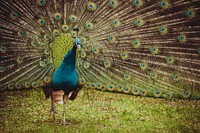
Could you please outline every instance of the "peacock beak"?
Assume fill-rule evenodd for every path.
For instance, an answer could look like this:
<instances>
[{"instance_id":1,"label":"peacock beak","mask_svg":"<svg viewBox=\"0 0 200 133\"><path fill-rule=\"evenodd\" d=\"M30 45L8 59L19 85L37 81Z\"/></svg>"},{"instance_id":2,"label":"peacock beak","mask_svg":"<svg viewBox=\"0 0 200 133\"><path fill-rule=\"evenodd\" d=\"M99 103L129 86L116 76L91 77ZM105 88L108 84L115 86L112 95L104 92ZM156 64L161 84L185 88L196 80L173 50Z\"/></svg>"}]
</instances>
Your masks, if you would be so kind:
<instances>
[{"instance_id":1,"label":"peacock beak","mask_svg":"<svg viewBox=\"0 0 200 133\"><path fill-rule=\"evenodd\" d=\"M77 45L78 50L80 51L81 49L81 45Z\"/></svg>"}]
</instances>

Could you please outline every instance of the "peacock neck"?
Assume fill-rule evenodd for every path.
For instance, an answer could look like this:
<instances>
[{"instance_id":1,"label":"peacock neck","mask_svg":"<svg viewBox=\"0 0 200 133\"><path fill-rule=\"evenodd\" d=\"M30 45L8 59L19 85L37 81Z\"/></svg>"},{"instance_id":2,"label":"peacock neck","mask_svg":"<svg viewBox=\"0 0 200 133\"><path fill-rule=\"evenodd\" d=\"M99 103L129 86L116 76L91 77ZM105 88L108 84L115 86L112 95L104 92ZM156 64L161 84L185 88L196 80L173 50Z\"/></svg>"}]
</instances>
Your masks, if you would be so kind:
<instances>
[{"instance_id":1,"label":"peacock neck","mask_svg":"<svg viewBox=\"0 0 200 133\"><path fill-rule=\"evenodd\" d=\"M76 48L77 50L76 46L73 46L71 50L65 55L63 62L64 64L73 66L74 67L75 67L76 57Z\"/></svg>"}]
</instances>

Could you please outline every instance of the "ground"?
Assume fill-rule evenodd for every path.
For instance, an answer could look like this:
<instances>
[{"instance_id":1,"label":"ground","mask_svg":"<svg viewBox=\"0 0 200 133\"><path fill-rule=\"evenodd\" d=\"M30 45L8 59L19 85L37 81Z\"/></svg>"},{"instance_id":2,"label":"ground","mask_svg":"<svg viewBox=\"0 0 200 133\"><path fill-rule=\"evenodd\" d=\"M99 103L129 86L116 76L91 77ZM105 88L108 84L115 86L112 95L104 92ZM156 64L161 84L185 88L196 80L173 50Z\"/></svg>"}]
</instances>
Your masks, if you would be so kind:
<instances>
[{"instance_id":1,"label":"ground","mask_svg":"<svg viewBox=\"0 0 200 133\"><path fill-rule=\"evenodd\" d=\"M138 97L132 95L128 95L115 93L105 92L94 90L83 89L78 96L73 102L68 101L66 116L69 123L70 124L65 126L61 125L61 114L63 105L56 104L58 114L55 121L49 115L50 100L45 100L44 95L41 89L35 89L37 90L32 90L17 92L8 92L0 94L0 132L6 133L9 132L25 132L52 133L56 132L60 133L64 132L65 133L115 133L153 133L157 132L162 133L180 133L188 132L195 133L200 132L200 101L175 99L169 100L152 98Z\"/></svg>"}]
</instances>

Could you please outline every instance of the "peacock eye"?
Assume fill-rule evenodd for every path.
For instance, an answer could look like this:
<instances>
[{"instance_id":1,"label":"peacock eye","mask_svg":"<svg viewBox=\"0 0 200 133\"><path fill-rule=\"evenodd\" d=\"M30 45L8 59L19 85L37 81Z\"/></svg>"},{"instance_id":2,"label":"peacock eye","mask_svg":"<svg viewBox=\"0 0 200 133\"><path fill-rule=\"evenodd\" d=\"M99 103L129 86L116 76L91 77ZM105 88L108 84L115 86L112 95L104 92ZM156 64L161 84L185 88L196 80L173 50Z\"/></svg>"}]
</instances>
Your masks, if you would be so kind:
<instances>
[{"instance_id":1,"label":"peacock eye","mask_svg":"<svg viewBox=\"0 0 200 133\"><path fill-rule=\"evenodd\" d=\"M91 22L87 22L85 25L85 28L88 30L92 30L94 26L93 25Z\"/></svg>"},{"instance_id":2,"label":"peacock eye","mask_svg":"<svg viewBox=\"0 0 200 133\"><path fill-rule=\"evenodd\" d=\"M93 2L88 2L87 5L87 9L90 11L95 11L96 9L96 4Z\"/></svg>"},{"instance_id":3,"label":"peacock eye","mask_svg":"<svg viewBox=\"0 0 200 133\"><path fill-rule=\"evenodd\" d=\"M44 1L40 1L40 3L42 6L45 2Z\"/></svg>"},{"instance_id":4,"label":"peacock eye","mask_svg":"<svg viewBox=\"0 0 200 133\"><path fill-rule=\"evenodd\" d=\"M112 26L115 27L119 27L121 23L119 19L116 18L112 20Z\"/></svg>"},{"instance_id":5,"label":"peacock eye","mask_svg":"<svg viewBox=\"0 0 200 133\"><path fill-rule=\"evenodd\" d=\"M38 46L38 42L36 40L32 40L31 43L32 46L34 47Z\"/></svg>"},{"instance_id":6,"label":"peacock eye","mask_svg":"<svg viewBox=\"0 0 200 133\"><path fill-rule=\"evenodd\" d=\"M174 63L174 59L171 55L170 57L166 57L166 62L169 64L173 64Z\"/></svg>"},{"instance_id":7,"label":"peacock eye","mask_svg":"<svg viewBox=\"0 0 200 133\"><path fill-rule=\"evenodd\" d=\"M166 26L162 26L158 27L158 29L160 33L160 34L164 35L168 33L168 28L167 30Z\"/></svg>"},{"instance_id":8,"label":"peacock eye","mask_svg":"<svg viewBox=\"0 0 200 133\"><path fill-rule=\"evenodd\" d=\"M126 80L130 80L131 78L131 76L129 74L125 73L124 76L125 81Z\"/></svg>"},{"instance_id":9,"label":"peacock eye","mask_svg":"<svg viewBox=\"0 0 200 133\"><path fill-rule=\"evenodd\" d=\"M2 53L6 53L8 49L7 47L3 46L0 48L0 50Z\"/></svg>"},{"instance_id":10,"label":"peacock eye","mask_svg":"<svg viewBox=\"0 0 200 133\"><path fill-rule=\"evenodd\" d=\"M62 30L64 33L68 32L69 28L68 25L62 25Z\"/></svg>"},{"instance_id":11,"label":"peacock eye","mask_svg":"<svg viewBox=\"0 0 200 133\"><path fill-rule=\"evenodd\" d=\"M60 34L59 30L55 29L54 31L53 29L53 34L55 37L59 35Z\"/></svg>"},{"instance_id":12,"label":"peacock eye","mask_svg":"<svg viewBox=\"0 0 200 133\"><path fill-rule=\"evenodd\" d=\"M4 72L5 70L5 68L1 66L0 67L0 72Z\"/></svg>"},{"instance_id":13,"label":"peacock eye","mask_svg":"<svg viewBox=\"0 0 200 133\"><path fill-rule=\"evenodd\" d=\"M143 0L134 0L133 3L133 4L136 8L140 8L144 3Z\"/></svg>"},{"instance_id":14,"label":"peacock eye","mask_svg":"<svg viewBox=\"0 0 200 133\"><path fill-rule=\"evenodd\" d=\"M150 71L150 76L152 79L156 79L157 77L157 73L153 71L151 73Z\"/></svg>"},{"instance_id":15,"label":"peacock eye","mask_svg":"<svg viewBox=\"0 0 200 133\"><path fill-rule=\"evenodd\" d=\"M150 52L153 54L158 54L159 53L159 49L155 46L151 46L153 47L150 47Z\"/></svg>"},{"instance_id":16,"label":"peacock eye","mask_svg":"<svg viewBox=\"0 0 200 133\"><path fill-rule=\"evenodd\" d=\"M10 18L13 20L17 20L19 17L19 13L15 11L12 11L10 14Z\"/></svg>"},{"instance_id":17,"label":"peacock eye","mask_svg":"<svg viewBox=\"0 0 200 133\"><path fill-rule=\"evenodd\" d=\"M156 91L156 94L160 94L160 92L158 91Z\"/></svg>"},{"instance_id":18,"label":"peacock eye","mask_svg":"<svg viewBox=\"0 0 200 133\"><path fill-rule=\"evenodd\" d=\"M137 5L139 4L138 0L134 0L134 4Z\"/></svg>"},{"instance_id":19,"label":"peacock eye","mask_svg":"<svg viewBox=\"0 0 200 133\"><path fill-rule=\"evenodd\" d=\"M2 89L2 91L6 90L7 86L0 84L0 89L1 87L0 92Z\"/></svg>"},{"instance_id":20,"label":"peacock eye","mask_svg":"<svg viewBox=\"0 0 200 133\"><path fill-rule=\"evenodd\" d=\"M85 58L87 55L85 51L82 51L81 54L81 58Z\"/></svg>"},{"instance_id":21,"label":"peacock eye","mask_svg":"<svg viewBox=\"0 0 200 133\"><path fill-rule=\"evenodd\" d=\"M45 34L44 37L45 40L50 40L50 36L47 34Z\"/></svg>"},{"instance_id":22,"label":"peacock eye","mask_svg":"<svg viewBox=\"0 0 200 133\"><path fill-rule=\"evenodd\" d=\"M110 5L113 6L114 4L113 0L112 2L111 0Z\"/></svg>"},{"instance_id":23,"label":"peacock eye","mask_svg":"<svg viewBox=\"0 0 200 133\"><path fill-rule=\"evenodd\" d=\"M77 32L73 31L70 31L70 33L73 38L77 37Z\"/></svg>"},{"instance_id":24,"label":"peacock eye","mask_svg":"<svg viewBox=\"0 0 200 133\"><path fill-rule=\"evenodd\" d=\"M107 68L111 67L111 64L109 60L105 60L104 63L104 67Z\"/></svg>"},{"instance_id":25,"label":"peacock eye","mask_svg":"<svg viewBox=\"0 0 200 133\"><path fill-rule=\"evenodd\" d=\"M83 65L84 67L84 68L88 69L90 67L90 63L86 61L85 61Z\"/></svg>"},{"instance_id":26,"label":"peacock eye","mask_svg":"<svg viewBox=\"0 0 200 133\"><path fill-rule=\"evenodd\" d=\"M91 86L94 87L96 86L92 83Z\"/></svg>"},{"instance_id":27,"label":"peacock eye","mask_svg":"<svg viewBox=\"0 0 200 133\"><path fill-rule=\"evenodd\" d=\"M124 60L128 59L128 53L126 51L122 51L124 52L120 52L122 53L120 54L123 61Z\"/></svg>"},{"instance_id":28,"label":"peacock eye","mask_svg":"<svg viewBox=\"0 0 200 133\"><path fill-rule=\"evenodd\" d=\"M183 35L179 35L177 38L180 43L182 43L186 42L186 38L187 39L185 34L181 34Z\"/></svg>"},{"instance_id":29,"label":"peacock eye","mask_svg":"<svg viewBox=\"0 0 200 133\"><path fill-rule=\"evenodd\" d=\"M92 50L94 54L98 54L99 52L99 48L95 46L92 48Z\"/></svg>"},{"instance_id":30,"label":"peacock eye","mask_svg":"<svg viewBox=\"0 0 200 133\"><path fill-rule=\"evenodd\" d=\"M165 6L165 2L161 1L163 2L160 2L160 6L163 7Z\"/></svg>"},{"instance_id":31,"label":"peacock eye","mask_svg":"<svg viewBox=\"0 0 200 133\"><path fill-rule=\"evenodd\" d=\"M197 51L200 55L200 49L197 49Z\"/></svg>"},{"instance_id":32,"label":"peacock eye","mask_svg":"<svg viewBox=\"0 0 200 133\"><path fill-rule=\"evenodd\" d=\"M140 69L142 70L146 70L148 66L147 67L147 63L143 62L141 62L140 65Z\"/></svg>"},{"instance_id":33,"label":"peacock eye","mask_svg":"<svg viewBox=\"0 0 200 133\"><path fill-rule=\"evenodd\" d=\"M159 4L160 7L164 9L167 9L170 5L169 1L167 0L161 0Z\"/></svg>"},{"instance_id":34,"label":"peacock eye","mask_svg":"<svg viewBox=\"0 0 200 133\"><path fill-rule=\"evenodd\" d=\"M134 21L133 21L135 26L139 27L143 25L144 23L143 19L141 18L135 18Z\"/></svg>"},{"instance_id":35,"label":"peacock eye","mask_svg":"<svg viewBox=\"0 0 200 133\"><path fill-rule=\"evenodd\" d=\"M186 9L185 14L188 18L192 18L195 17L196 14L194 8L190 7Z\"/></svg>"},{"instance_id":36,"label":"peacock eye","mask_svg":"<svg viewBox=\"0 0 200 133\"><path fill-rule=\"evenodd\" d=\"M110 91L114 91L115 89L115 87L113 85L109 84L108 86L107 84L107 89Z\"/></svg>"},{"instance_id":37,"label":"peacock eye","mask_svg":"<svg viewBox=\"0 0 200 133\"><path fill-rule=\"evenodd\" d=\"M190 10L189 10L186 12L189 17L191 14L192 14Z\"/></svg>"},{"instance_id":38,"label":"peacock eye","mask_svg":"<svg viewBox=\"0 0 200 133\"><path fill-rule=\"evenodd\" d=\"M58 21L61 20L62 16L62 14L60 13L55 13L54 15L54 19Z\"/></svg>"},{"instance_id":39,"label":"peacock eye","mask_svg":"<svg viewBox=\"0 0 200 133\"><path fill-rule=\"evenodd\" d=\"M32 88L37 88L39 84L39 83L35 81L31 83Z\"/></svg>"},{"instance_id":40,"label":"peacock eye","mask_svg":"<svg viewBox=\"0 0 200 133\"><path fill-rule=\"evenodd\" d=\"M44 61L40 61L39 64L42 68L43 67L45 66L45 62Z\"/></svg>"},{"instance_id":41,"label":"peacock eye","mask_svg":"<svg viewBox=\"0 0 200 133\"><path fill-rule=\"evenodd\" d=\"M18 57L17 59L17 63L21 63L23 61L23 57Z\"/></svg>"},{"instance_id":42,"label":"peacock eye","mask_svg":"<svg viewBox=\"0 0 200 133\"><path fill-rule=\"evenodd\" d=\"M44 26L46 22L45 21L45 20L41 18L42 19L38 19L38 22L39 26Z\"/></svg>"},{"instance_id":43,"label":"peacock eye","mask_svg":"<svg viewBox=\"0 0 200 133\"><path fill-rule=\"evenodd\" d=\"M109 6L113 8L116 8L118 5L118 1L116 0L109 0Z\"/></svg>"},{"instance_id":44,"label":"peacock eye","mask_svg":"<svg viewBox=\"0 0 200 133\"><path fill-rule=\"evenodd\" d=\"M108 36L108 40L110 43L114 43L116 40L115 36L111 35Z\"/></svg>"},{"instance_id":45,"label":"peacock eye","mask_svg":"<svg viewBox=\"0 0 200 133\"><path fill-rule=\"evenodd\" d=\"M76 18L78 17L74 15L70 15L69 18L70 22L72 23L76 23L78 18Z\"/></svg>"},{"instance_id":46,"label":"peacock eye","mask_svg":"<svg viewBox=\"0 0 200 133\"><path fill-rule=\"evenodd\" d=\"M134 39L136 40L132 40L132 44L134 48L139 48L141 45L141 43L139 39Z\"/></svg>"},{"instance_id":47,"label":"peacock eye","mask_svg":"<svg viewBox=\"0 0 200 133\"><path fill-rule=\"evenodd\" d=\"M60 15L59 17L57 14L56 19L60 19Z\"/></svg>"},{"instance_id":48,"label":"peacock eye","mask_svg":"<svg viewBox=\"0 0 200 133\"><path fill-rule=\"evenodd\" d=\"M26 36L26 33L23 31L18 31L18 36L22 38Z\"/></svg>"},{"instance_id":49,"label":"peacock eye","mask_svg":"<svg viewBox=\"0 0 200 133\"><path fill-rule=\"evenodd\" d=\"M16 90L17 89L21 89L22 87L21 83L16 82L15 85Z\"/></svg>"},{"instance_id":50,"label":"peacock eye","mask_svg":"<svg viewBox=\"0 0 200 133\"><path fill-rule=\"evenodd\" d=\"M121 92L124 90L123 86L121 85L117 85L118 91Z\"/></svg>"},{"instance_id":51,"label":"peacock eye","mask_svg":"<svg viewBox=\"0 0 200 133\"><path fill-rule=\"evenodd\" d=\"M187 91L186 91L182 92L183 99L184 98L189 98L191 94L191 92Z\"/></svg>"},{"instance_id":52,"label":"peacock eye","mask_svg":"<svg viewBox=\"0 0 200 133\"><path fill-rule=\"evenodd\" d=\"M140 20L136 20L136 24L139 24L140 22Z\"/></svg>"},{"instance_id":53,"label":"peacock eye","mask_svg":"<svg viewBox=\"0 0 200 133\"><path fill-rule=\"evenodd\" d=\"M37 0L37 5L40 6L45 6L46 4L46 0Z\"/></svg>"}]
</instances>

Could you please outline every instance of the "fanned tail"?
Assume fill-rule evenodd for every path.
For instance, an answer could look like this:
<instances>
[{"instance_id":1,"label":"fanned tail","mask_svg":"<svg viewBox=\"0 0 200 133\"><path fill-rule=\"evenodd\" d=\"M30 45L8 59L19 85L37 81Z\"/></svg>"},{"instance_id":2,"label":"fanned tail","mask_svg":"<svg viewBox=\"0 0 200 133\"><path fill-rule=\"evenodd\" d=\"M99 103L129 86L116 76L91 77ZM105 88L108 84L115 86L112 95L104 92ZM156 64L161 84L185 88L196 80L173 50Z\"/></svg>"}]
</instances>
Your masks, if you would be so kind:
<instances>
[{"instance_id":1,"label":"fanned tail","mask_svg":"<svg viewBox=\"0 0 200 133\"><path fill-rule=\"evenodd\" d=\"M49 86L51 83L51 78L55 70L61 62L64 56L72 46L72 37L80 37L82 45L82 50L77 53L77 70L79 74L80 84L84 85L86 88L90 88L143 96L149 96L167 98L183 98L200 99L200 60L199 56L200 52L200 22L200 11L199 0L129 0L103 0L99 1L93 0L89 1L85 0L53 0L49 1L43 0L2 0L0 7L0 41L1 39L0 48L0 81L1 91L8 90L19 90L25 88L35 88ZM73 29L78 28L79 30L78 35Z\"/></svg>"}]
</instances>

